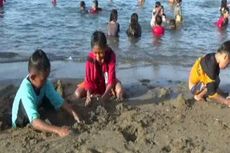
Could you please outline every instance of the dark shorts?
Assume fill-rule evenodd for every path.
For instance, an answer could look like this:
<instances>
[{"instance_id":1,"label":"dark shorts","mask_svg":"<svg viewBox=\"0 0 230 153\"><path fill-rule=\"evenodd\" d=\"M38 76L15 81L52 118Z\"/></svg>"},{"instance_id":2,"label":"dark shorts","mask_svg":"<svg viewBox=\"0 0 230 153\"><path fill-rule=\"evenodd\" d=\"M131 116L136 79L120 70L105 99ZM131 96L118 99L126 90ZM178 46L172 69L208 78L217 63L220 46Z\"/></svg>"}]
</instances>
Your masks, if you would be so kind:
<instances>
[{"instance_id":1,"label":"dark shorts","mask_svg":"<svg viewBox=\"0 0 230 153\"><path fill-rule=\"evenodd\" d=\"M19 127L25 127L29 122L30 124L29 119L24 108L22 101L21 100L19 106L18 115L16 121L16 126ZM55 110L55 109L47 97L44 97L41 104L38 107L38 111L40 114L41 110Z\"/></svg>"}]
</instances>

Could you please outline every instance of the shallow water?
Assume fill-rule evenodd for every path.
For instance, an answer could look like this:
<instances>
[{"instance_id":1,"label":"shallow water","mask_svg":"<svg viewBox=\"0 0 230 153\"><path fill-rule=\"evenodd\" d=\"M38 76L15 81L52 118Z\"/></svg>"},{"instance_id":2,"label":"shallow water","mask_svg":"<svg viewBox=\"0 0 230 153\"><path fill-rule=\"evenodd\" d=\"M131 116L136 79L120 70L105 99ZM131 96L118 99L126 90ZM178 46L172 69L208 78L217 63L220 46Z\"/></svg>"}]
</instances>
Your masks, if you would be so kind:
<instances>
[{"instance_id":1,"label":"shallow water","mask_svg":"<svg viewBox=\"0 0 230 153\"><path fill-rule=\"evenodd\" d=\"M103 9L103 11L97 15L83 14L79 13L79 1L74 0L64 1L59 1L56 7L52 6L51 2L46 0L39 0L29 1L23 0L19 1L13 0L9 0L0 12L0 80L15 80L21 79L27 74L27 59L36 48L41 48L48 53L50 59L57 62L52 63L52 69L51 78L84 78L84 63L87 55L90 49L90 38L92 33L97 30L107 31L107 24L111 9L116 8L119 14L118 19L120 24L121 30L119 39L108 38L108 42L117 54L118 68L118 76L124 83L132 83L142 79L146 79L159 81L163 84L167 84L167 80L180 81L186 81L188 76L190 67L196 58L209 52L214 52L222 42L228 39L229 28L224 31L220 31L215 27L214 22L219 18L219 1L205 0L201 1L197 0L192 0L183 2L183 8L184 22L180 29L174 31L166 30L165 35L161 38L156 38L152 35L150 25L152 7L154 6L155 1L146 0L144 6L139 6L136 0L132 0L122 1L118 0L111 2L108 0L98 2ZM130 16L133 12L137 12L139 16L139 20L142 27L142 37L138 40L130 40L125 33L129 23ZM161 1L164 6L167 17L172 17L172 7L166 1ZM222 80L229 82L229 69L222 74ZM92 1L85 1L87 6L90 7Z\"/></svg>"},{"instance_id":2,"label":"shallow water","mask_svg":"<svg viewBox=\"0 0 230 153\"><path fill-rule=\"evenodd\" d=\"M37 48L41 48L49 53L49 57L53 60L64 60L71 56L74 61L79 61L84 60L90 49L90 37L93 31L98 30L106 31L106 24L108 21L111 9L116 8L119 14L118 18L121 28L119 40L109 39L109 43L118 54L118 61L124 63L133 63L142 61L157 64L191 65L195 58L206 53L211 52L216 50L220 43L228 39L228 30L220 32L213 23L218 20L220 2L211 0L192 0L183 2L183 8L184 22L180 30L174 31L167 30L165 35L160 39L152 36L151 30L149 25L151 17L151 11L155 1L146 0L143 7L139 6L136 0L132 0L122 1L118 0L111 2L108 0L98 2L103 9L103 11L97 15L82 15L79 11L79 1L74 0L64 1L58 1L57 7L53 7L50 1L44 0L39 0L29 1L23 0L19 1L13 0L9 0L6 4L3 10L1 10L2 14L0 21L0 63L6 62L25 61L32 52ZM143 31L141 39L135 43L128 39L125 32L129 23L130 16L133 12L137 12L139 16L139 20ZM172 17L172 8L166 1L161 1L164 6L167 17ZM91 1L86 1L86 6L91 7Z\"/></svg>"}]
</instances>

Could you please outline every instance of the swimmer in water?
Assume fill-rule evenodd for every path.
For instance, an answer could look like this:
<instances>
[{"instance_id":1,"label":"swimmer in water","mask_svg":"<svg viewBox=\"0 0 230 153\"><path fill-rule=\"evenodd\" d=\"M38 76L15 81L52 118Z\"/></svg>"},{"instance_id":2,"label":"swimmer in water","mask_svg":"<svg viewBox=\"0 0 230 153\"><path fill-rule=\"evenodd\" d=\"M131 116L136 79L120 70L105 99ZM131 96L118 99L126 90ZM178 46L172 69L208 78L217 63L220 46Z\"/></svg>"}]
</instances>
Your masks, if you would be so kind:
<instances>
[{"instance_id":1,"label":"swimmer in water","mask_svg":"<svg viewBox=\"0 0 230 153\"><path fill-rule=\"evenodd\" d=\"M223 13L223 16L220 17L216 24L218 28L223 28L227 27L229 18L229 8L226 8Z\"/></svg>"},{"instance_id":2,"label":"swimmer in water","mask_svg":"<svg viewBox=\"0 0 230 153\"><path fill-rule=\"evenodd\" d=\"M156 17L156 21L154 22L156 22L154 27L152 29L152 33L157 36L160 36L164 35L165 31L165 29L162 25L162 17L158 15Z\"/></svg>"},{"instance_id":3,"label":"swimmer in water","mask_svg":"<svg viewBox=\"0 0 230 153\"><path fill-rule=\"evenodd\" d=\"M182 14L182 10L181 6L182 0L176 0L176 5L174 9L174 13L175 19L177 24L181 23L183 19Z\"/></svg>"},{"instance_id":4,"label":"swimmer in water","mask_svg":"<svg viewBox=\"0 0 230 153\"><path fill-rule=\"evenodd\" d=\"M102 8L98 7L99 3L98 5L98 0L94 0L93 2L93 6L92 7L89 11L90 13L95 14L99 12L100 11L102 11Z\"/></svg>"},{"instance_id":5,"label":"swimmer in water","mask_svg":"<svg viewBox=\"0 0 230 153\"><path fill-rule=\"evenodd\" d=\"M111 11L110 20L108 24L108 36L113 36L117 37L120 30L120 26L118 22L117 23L118 13L116 9L114 9Z\"/></svg>"},{"instance_id":6,"label":"swimmer in water","mask_svg":"<svg viewBox=\"0 0 230 153\"><path fill-rule=\"evenodd\" d=\"M87 13L88 11L86 9L86 5L84 1L81 1L80 4L80 12L83 13Z\"/></svg>"},{"instance_id":7,"label":"swimmer in water","mask_svg":"<svg viewBox=\"0 0 230 153\"><path fill-rule=\"evenodd\" d=\"M132 37L137 38L141 37L141 33L142 33L141 27L138 21L138 15L135 13L134 12L131 16L131 21L127 31L126 32L129 37Z\"/></svg>"}]
</instances>

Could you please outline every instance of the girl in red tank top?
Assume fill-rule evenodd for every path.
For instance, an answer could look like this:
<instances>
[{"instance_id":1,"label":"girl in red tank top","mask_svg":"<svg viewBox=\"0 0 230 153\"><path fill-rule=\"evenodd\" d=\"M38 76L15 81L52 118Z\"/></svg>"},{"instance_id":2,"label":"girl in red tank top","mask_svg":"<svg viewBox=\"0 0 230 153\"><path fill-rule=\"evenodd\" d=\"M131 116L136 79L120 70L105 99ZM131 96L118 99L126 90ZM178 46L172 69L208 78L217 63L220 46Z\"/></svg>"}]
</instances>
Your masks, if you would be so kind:
<instances>
[{"instance_id":1,"label":"girl in red tank top","mask_svg":"<svg viewBox=\"0 0 230 153\"><path fill-rule=\"evenodd\" d=\"M162 25L161 27L162 21L162 17L158 15L157 14L155 21L156 22L154 27L152 29L152 33L157 36L161 36L164 35L165 31L165 29Z\"/></svg>"}]
</instances>

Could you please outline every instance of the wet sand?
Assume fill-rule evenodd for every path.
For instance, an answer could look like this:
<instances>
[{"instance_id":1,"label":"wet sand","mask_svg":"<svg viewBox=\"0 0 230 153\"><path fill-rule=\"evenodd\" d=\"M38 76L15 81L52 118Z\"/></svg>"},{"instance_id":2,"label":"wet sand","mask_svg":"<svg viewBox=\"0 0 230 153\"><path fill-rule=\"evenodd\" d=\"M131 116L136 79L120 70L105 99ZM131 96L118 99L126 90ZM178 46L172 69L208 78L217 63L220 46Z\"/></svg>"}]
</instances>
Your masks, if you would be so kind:
<instances>
[{"instance_id":1,"label":"wet sand","mask_svg":"<svg viewBox=\"0 0 230 153\"><path fill-rule=\"evenodd\" d=\"M62 152L103 153L149 153L153 152L160 153L165 153L169 152L174 153L226 153L230 152L229 146L230 128L229 108L212 102L196 103L187 90L187 86L185 82L170 82L172 84L164 87L147 80L140 80L137 85L134 85L127 88L127 93L128 99L121 103L116 102L112 99L104 105L96 102L89 108L85 108L82 101L72 101L71 95L76 85L81 80L76 80L64 79L64 96L67 101L75 105L77 110L82 114L85 124L81 125L75 124L71 118L65 112L58 112L49 113L45 118L47 122L59 125L66 125L71 127L73 131L71 135L64 138L60 138L53 134L34 131L30 126L20 129L11 129L7 123L7 119L10 115L11 106L17 87L13 85L1 87L0 94L0 125L1 129L0 136L0 152L54 152Z\"/></svg>"}]
</instances>

